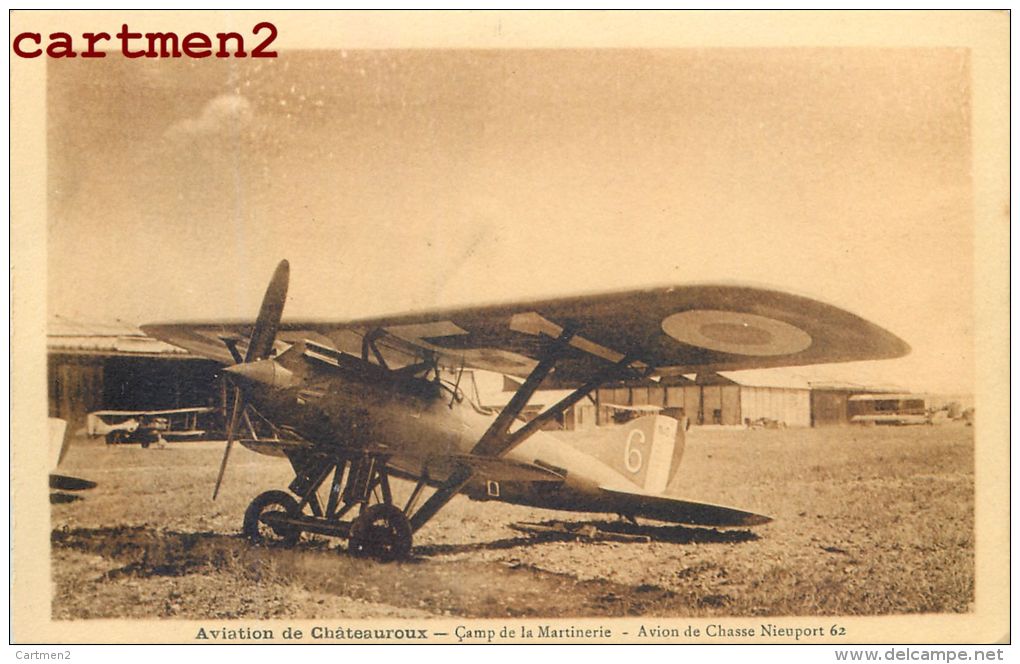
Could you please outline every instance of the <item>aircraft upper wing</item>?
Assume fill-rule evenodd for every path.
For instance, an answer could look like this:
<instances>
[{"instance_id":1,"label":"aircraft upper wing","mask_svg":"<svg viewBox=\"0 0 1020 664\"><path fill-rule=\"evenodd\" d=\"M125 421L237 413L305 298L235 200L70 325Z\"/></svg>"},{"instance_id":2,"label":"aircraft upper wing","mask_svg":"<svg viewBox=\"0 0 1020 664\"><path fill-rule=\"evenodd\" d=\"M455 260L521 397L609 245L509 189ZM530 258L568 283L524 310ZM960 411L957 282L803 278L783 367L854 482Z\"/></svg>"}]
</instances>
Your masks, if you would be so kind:
<instances>
[{"instance_id":1,"label":"aircraft upper wing","mask_svg":"<svg viewBox=\"0 0 1020 664\"><path fill-rule=\"evenodd\" d=\"M558 362L549 382L565 387L583 383L608 362L617 362L626 356L660 376L709 371L721 371L893 358L909 353L909 346L895 335L845 310L805 297L763 288L727 285L693 285L432 311L349 321L283 321L276 342L289 345L306 339L360 357L363 337L370 334L390 366L404 366L432 354L443 366L476 368L524 378L531 372L551 336L556 338L566 326L575 331L568 354ZM243 349L253 322L221 322L163 323L141 326L147 334L206 357L229 363L233 362L224 339Z\"/></svg>"}]
</instances>

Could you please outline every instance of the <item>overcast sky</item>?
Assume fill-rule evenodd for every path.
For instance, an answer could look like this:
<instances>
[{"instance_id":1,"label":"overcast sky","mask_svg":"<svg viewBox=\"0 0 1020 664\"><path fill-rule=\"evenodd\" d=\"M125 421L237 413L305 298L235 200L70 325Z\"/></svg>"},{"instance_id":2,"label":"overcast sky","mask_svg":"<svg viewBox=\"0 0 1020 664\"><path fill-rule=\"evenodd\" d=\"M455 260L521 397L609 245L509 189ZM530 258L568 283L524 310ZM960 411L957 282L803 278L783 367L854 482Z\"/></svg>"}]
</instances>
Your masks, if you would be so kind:
<instances>
[{"instance_id":1,"label":"overcast sky","mask_svg":"<svg viewBox=\"0 0 1020 664\"><path fill-rule=\"evenodd\" d=\"M276 261L288 257L293 269L287 316L343 319L396 311L673 283L726 281L764 284L798 292L849 309L903 337L915 351L902 360L797 370L808 377L895 383L917 390L971 391L973 378L973 260L968 59L965 50L793 49L695 49L651 51L283 51L277 60L74 60L48 62L49 312L90 320L119 318L135 323L164 319L253 316Z\"/></svg>"}]
</instances>

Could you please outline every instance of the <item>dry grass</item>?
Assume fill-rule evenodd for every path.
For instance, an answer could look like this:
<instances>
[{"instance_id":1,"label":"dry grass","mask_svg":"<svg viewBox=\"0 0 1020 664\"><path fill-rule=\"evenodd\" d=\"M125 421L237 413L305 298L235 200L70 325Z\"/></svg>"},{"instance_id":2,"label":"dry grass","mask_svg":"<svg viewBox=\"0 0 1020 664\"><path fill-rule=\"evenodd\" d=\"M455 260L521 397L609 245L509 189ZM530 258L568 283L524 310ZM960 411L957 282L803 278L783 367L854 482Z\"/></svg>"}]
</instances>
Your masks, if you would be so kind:
<instances>
[{"instance_id":1,"label":"dry grass","mask_svg":"<svg viewBox=\"0 0 1020 664\"><path fill-rule=\"evenodd\" d=\"M54 597L53 613L56 618L103 617L403 617L429 615L502 616L652 615L656 616L872 614L969 611L974 585L973 430L951 425L940 427L798 430L692 431L683 468L685 497L738 506L771 515L777 521L752 531L727 531L646 524L653 543L595 543L528 537L507 527L513 521L608 521L608 517L546 511L458 498L418 535L415 561L386 565L346 557L339 542L308 538L295 550L252 548L237 536L244 507L260 491L287 485L291 474L287 462L235 450L219 502L209 500L221 449L212 444L180 444L164 450L106 446L83 440L73 448L61 471L100 482L82 501L52 506Z\"/></svg>"}]
</instances>

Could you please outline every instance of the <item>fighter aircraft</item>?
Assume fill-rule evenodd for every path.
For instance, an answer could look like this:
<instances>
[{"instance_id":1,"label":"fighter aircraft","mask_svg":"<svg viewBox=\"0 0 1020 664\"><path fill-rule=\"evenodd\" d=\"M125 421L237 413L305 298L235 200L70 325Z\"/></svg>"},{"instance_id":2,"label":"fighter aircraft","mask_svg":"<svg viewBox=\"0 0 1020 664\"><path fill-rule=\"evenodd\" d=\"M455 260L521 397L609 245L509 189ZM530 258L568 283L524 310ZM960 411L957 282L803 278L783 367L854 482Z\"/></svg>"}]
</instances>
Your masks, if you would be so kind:
<instances>
[{"instance_id":1,"label":"fighter aircraft","mask_svg":"<svg viewBox=\"0 0 1020 664\"><path fill-rule=\"evenodd\" d=\"M281 321L289 282L289 264L284 260L276 268L255 321L144 324L146 334L223 363L233 385L226 446L213 497L218 493L233 443L244 425L241 443L258 452L287 457L295 474L287 490L270 490L253 499L244 516L244 533L253 541L294 545L304 532L347 538L350 552L389 560L409 555L414 534L458 494L559 510L607 513L694 525L753 526L769 518L732 508L685 501L663 492L676 474L683 448L683 427L674 419L657 414L641 418L590 445L565 443L542 427L606 382L701 372L891 358L910 352L906 342L847 311L807 298L773 290L729 285L692 285L406 314L351 321ZM465 395L458 378L466 369L485 370L525 379L507 405L495 414ZM526 423L519 416L537 388L553 385L570 393ZM417 482L403 506L395 504L390 475ZM324 505L318 490L326 484L329 488Z\"/></svg>"}]
</instances>

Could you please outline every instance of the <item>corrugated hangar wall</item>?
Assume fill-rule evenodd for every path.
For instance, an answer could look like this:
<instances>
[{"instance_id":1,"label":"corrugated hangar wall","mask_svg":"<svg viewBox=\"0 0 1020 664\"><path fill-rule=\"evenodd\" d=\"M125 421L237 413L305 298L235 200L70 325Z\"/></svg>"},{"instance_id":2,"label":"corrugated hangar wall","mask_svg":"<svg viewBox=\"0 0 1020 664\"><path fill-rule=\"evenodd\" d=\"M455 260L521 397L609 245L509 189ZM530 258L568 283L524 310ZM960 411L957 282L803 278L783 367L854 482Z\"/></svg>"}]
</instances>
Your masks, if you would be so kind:
<instances>
[{"instance_id":1,"label":"corrugated hangar wall","mask_svg":"<svg viewBox=\"0 0 1020 664\"><path fill-rule=\"evenodd\" d=\"M782 388L760 387L740 387L741 413L743 417L753 422L761 418L780 421L788 426L807 427L811 425L811 400L809 391Z\"/></svg>"},{"instance_id":2,"label":"corrugated hangar wall","mask_svg":"<svg viewBox=\"0 0 1020 664\"><path fill-rule=\"evenodd\" d=\"M690 418L693 424L736 426L762 419L773 420L789 426L811 426L811 394L808 389L747 386L719 382L722 384L645 385L605 388L599 390L599 423L604 424L611 422L610 405L631 407L642 406L656 406L679 410L679 414Z\"/></svg>"}]
</instances>

